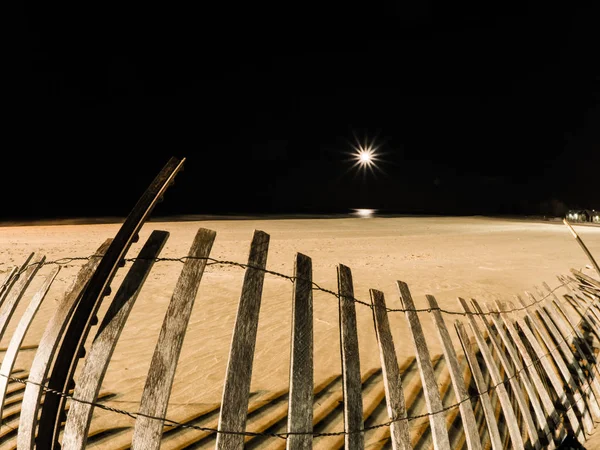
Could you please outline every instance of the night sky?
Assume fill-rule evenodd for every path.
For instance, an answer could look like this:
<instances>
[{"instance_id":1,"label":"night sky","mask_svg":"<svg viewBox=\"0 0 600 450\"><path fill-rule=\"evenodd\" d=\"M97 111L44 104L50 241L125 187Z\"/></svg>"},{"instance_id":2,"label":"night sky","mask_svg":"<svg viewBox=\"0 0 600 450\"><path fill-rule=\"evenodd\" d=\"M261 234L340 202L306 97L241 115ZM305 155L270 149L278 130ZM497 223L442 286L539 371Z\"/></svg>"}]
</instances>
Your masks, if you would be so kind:
<instances>
[{"instance_id":1,"label":"night sky","mask_svg":"<svg viewBox=\"0 0 600 450\"><path fill-rule=\"evenodd\" d=\"M385 212L407 214L561 214L565 207L600 208L600 113L599 2L586 7L574 2L368 2L243 2L189 2L197 6L183 6L168 2L131 5L87 2L64 6L51 2L24 6L15 23L22 33L13 40L17 61L10 65L9 103L2 157L2 219L98 216L125 216L170 156L186 157L185 168L154 214L344 213L353 208L376 208ZM350 153L357 140L379 146L379 169L372 173L353 170Z\"/></svg>"}]
</instances>

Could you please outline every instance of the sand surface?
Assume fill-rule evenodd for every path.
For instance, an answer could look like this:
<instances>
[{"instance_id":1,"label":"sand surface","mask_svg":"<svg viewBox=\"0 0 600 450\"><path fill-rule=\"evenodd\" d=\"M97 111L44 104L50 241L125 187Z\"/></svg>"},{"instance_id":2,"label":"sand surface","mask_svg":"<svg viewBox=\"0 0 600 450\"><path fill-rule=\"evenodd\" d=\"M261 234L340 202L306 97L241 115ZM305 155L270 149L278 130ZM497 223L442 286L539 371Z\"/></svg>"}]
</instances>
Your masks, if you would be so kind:
<instances>
[{"instance_id":1,"label":"sand surface","mask_svg":"<svg viewBox=\"0 0 600 450\"><path fill-rule=\"evenodd\" d=\"M513 300L513 295L535 290L544 281L554 288L560 284L555 275L568 275L570 268L579 268L591 275L585 255L562 223L473 217L451 218L400 218L287 219L279 220L152 221L145 224L127 256L134 257L153 229L167 230L171 235L160 256L167 258L185 257L199 227L218 232L210 256L220 261L246 262L254 230L261 230L271 235L266 269L291 276L297 251L312 258L314 282L326 290L337 291L337 264L344 264L352 269L355 297L370 303L369 288L383 291L389 308L401 307L395 281L406 281L418 308L427 308L425 294L434 295L442 308L461 311L456 297L475 298L484 303L496 299ZM245 269L236 266L215 264L207 267L195 301L180 357L166 417L184 423L204 411L211 411L220 403L232 334ZM113 395L100 402L136 413L164 315L183 265L177 261L158 261L154 266L129 317L108 368L101 392ZM249 423L248 429L278 417L288 403L277 396L288 391L292 285L289 279L266 274L251 383L252 401L272 404L272 408ZM104 240L115 236L121 223L114 224L9 226L0 228L0 278L14 266L21 264L30 252L46 256L47 261L92 255ZM314 385L322 385L341 373L337 298L329 293L314 290ZM15 367L27 371L49 318L85 260L62 261L62 268L28 331ZM93 441L87 448L128 448L134 420L126 416L96 409L90 432L115 431ZM381 366L370 308L356 304L361 371L365 376ZM400 365L415 357L404 313L390 313L390 323ZM0 342L0 347L6 349L14 328L36 288L55 265L46 264L32 283ZM600 260L600 226L574 226L592 253ZM165 435L162 448L184 448L201 433L193 429ZM419 313L432 357L442 353L430 313ZM15 429L18 425L18 416L2 423L2 448L14 448ZM282 448L285 444L279 438L262 439L259 448ZM315 442L317 448L337 448L340 440L323 438ZM218 416L212 415L191 424L214 428ZM340 432L342 425L338 419L322 429ZM214 448L214 439L199 442L196 448ZM118 274L113 285L117 285L131 265L130 261ZM104 299L100 319L112 299L111 295ZM448 325L463 316L445 316ZM367 436L367 441L380 439L381 434ZM377 418L384 422L386 417L379 411ZM454 332L455 349L461 348ZM444 403L455 403L451 395Z\"/></svg>"}]
</instances>

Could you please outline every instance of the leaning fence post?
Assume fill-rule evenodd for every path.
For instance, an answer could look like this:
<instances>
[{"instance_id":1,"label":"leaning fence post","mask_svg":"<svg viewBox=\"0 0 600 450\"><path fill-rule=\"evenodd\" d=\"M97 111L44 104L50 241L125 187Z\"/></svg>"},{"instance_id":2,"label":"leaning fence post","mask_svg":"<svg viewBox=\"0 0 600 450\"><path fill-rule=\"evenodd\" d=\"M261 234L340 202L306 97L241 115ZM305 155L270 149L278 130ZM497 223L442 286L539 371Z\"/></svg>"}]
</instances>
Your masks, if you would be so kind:
<instances>
[{"instance_id":1,"label":"leaning fence post","mask_svg":"<svg viewBox=\"0 0 600 450\"><path fill-rule=\"evenodd\" d=\"M485 380L477 358L471 347L471 341L462 323L457 320L454 325L473 377L478 392L480 403L482 407L490 439L491 445L493 450L502 450L503 446L493 406L492 406L489 393L490 389Z\"/></svg>"},{"instance_id":2,"label":"leaning fence post","mask_svg":"<svg viewBox=\"0 0 600 450\"><path fill-rule=\"evenodd\" d=\"M373 311L375 329L379 347L388 415L391 421L390 432L393 450L408 450L412 448L410 441L410 432L407 416L404 393L402 387L402 382L394 345L389 325L385 300L383 292L371 288L370 292Z\"/></svg>"},{"instance_id":3,"label":"leaning fence post","mask_svg":"<svg viewBox=\"0 0 600 450\"><path fill-rule=\"evenodd\" d=\"M449 369L451 379L456 398L459 403L459 408L464 429L465 439L470 450L481 449L481 438L478 431L473 409L460 368L457 356L449 333L439 308L437 301L433 295L426 295L434 320L436 330L442 346L444 356Z\"/></svg>"},{"instance_id":4,"label":"leaning fence post","mask_svg":"<svg viewBox=\"0 0 600 450\"><path fill-rule=\"evenodd\" d=\"M500 374L499 369L481 332L473 317L470 309L465 300L459 297L458 300L465 312L479 349L483 357L500 402L505 418L514 449L524 449L524 445L515 412L511 403L505 383Z\"/></svg>"},{"instance_id":5,"label":"leaning fence post","mask_svg":"<svg viewBox=\"0 0 600 450\"><path fill-rule=\"evenodd\" d=\"M351 269L341 263L338 267L338 279L340 326L340 340L342 363L344 410L345 449L351 450L364 448L364 432L362 390L358 341L354 294Z\"/></svg>"},{"instance_id":6,"label":"leaning fence post","mask_svg":"<svg viewBox=\"0 0 600 450\"><path fill-rule=\"evenodd\" d=\"M600 268L595 260L581 239L572 227L564 217L563 222L569 229L569 230L580 246L592 264L595 270L600 278Z\"/></svg>"},{"instance_id":7,"label":"leaning fence post","mask_svg":"<svg viewBox=\"0 0 600 450\"><path fill-rule=\"evenodd\" d=\"M411 333L412 341L415 351L423 388L431 430L433 443L435 449L450 449L449 435L446 427L445 414L437 383L431 362L431 358L419 318L417 314L411 294L407 284L401 281L397 281L397 285L402 304Z\"/></svg>"}]
</instances>

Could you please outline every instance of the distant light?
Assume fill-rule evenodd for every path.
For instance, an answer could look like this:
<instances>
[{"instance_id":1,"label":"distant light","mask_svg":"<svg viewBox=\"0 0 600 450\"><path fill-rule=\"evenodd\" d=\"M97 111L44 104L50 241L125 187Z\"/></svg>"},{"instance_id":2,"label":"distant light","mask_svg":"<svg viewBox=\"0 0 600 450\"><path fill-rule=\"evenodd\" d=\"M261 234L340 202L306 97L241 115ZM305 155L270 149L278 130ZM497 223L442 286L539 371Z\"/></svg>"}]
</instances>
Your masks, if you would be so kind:
<instances>
[{"instance_id":1,"label":"distant light","mask_svg":"<svg viewBox=\"0 0 600 450\"><path fill-rule=\"evenodd\" d=\"M367 164L372 161L372 156L370 152L366 150L362 150L359 154L359 159L361 163L365 163Z\"/></svg>"},{"instance_id":2,"label":"distant light","mask_svg":"<svg viewBox=\"0 0 600 450\"><path fill-rule=\"evenodd\" d=\"M366 218L373 217L373 216L376 212L376 210L374 209L355 209L354 212L354 214L362 218Z\"/></svg>"}]
</instances>

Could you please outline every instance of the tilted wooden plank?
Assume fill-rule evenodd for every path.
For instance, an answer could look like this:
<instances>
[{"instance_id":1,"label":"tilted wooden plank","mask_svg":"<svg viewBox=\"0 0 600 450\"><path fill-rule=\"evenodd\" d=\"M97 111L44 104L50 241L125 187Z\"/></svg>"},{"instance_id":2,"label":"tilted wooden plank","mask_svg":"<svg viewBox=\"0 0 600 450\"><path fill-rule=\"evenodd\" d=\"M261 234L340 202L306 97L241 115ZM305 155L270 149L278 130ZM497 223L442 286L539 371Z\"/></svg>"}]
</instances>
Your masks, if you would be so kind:
<instances>
[{"instance_id":1,"label":"tilted wooden plank","mask_svg":"<svg viewBox=\"0 0 600 450\"><path fill-rule=\"evenodd\" d=\"M86 442L94 408L107 368L122 331L143 285L155 261L163 247L169 235L166 231L155 230L151 234L125 277L113 299L102 321L81 371L74 390L73 396L81 401L72 402L68 413L61 444L63 450L70 449L85 449Z\"/></svg>"},{"instance_id":2,"label":"tilted wooden plank","mask_svg":"<svg viewBox=\"0 0 600 450\"><path fill-rule=\"evenodd\" d=\"M504 448L501 438L496 417L489 394L490 387L486 383L477 358L471 346L471 341L462 323L457 320L454 325L474 380L479 396L479 401L482 407L491 444L493 450L500 450Z\"/></svg>"},{"instance_id":3,"label":"tilted wooden plank","mask_svg":"<svg viewBox=\"0 0 600 450\"><path fill-rule=\"evenodd\" d=\"M546 424L545 434L550 433L539 403L537 403L537 395L530 383L526 372L518 370L522 367L518 361L518 355L509 340L499 339L492 327L487 320L483 310L476 300L472 299L471 301L483 324L490 340L497 353L501 366L504 370L506 378L508 377L512 392L515 397L526 427L532 445L538 449L542 447L536 426L531 415L530 408L522 388L519 382L519 378L526 388L530 399L533 399L537 406L537 418L542 417L542 421ZM516 357L516 365L508 358L507 353ZM554 448L553 440L550 440L550 448ZM503 332L501 324L500 326L497 333Z\"/></svg>"},{"instance_id":4,"label":"tilted wooden plank","mask_svg":"<svg viewBox=\"0 0 600 450\"><path fill-rule=\"evenodd\" d=\"M432 365L429 351L419 318L415 308L413 299L407 284L401 281L397 281L400 298L406 317L410 331L423 386L423 390L428 411L433 443L435 449L449 449L450 445L448 432L446 426L446 417L438 388Z\"/></svg>"},{"instance_id":5,"label":"tilted wooden plank","mask_svg":"<svg viewBox=\"0 0 600 450\"><path fill-rule=\"evenodd\" d=\"M572 268L571 270L570 268L571 273L577 278L583 281L584 281L590 285L595 287L596 289L600 289L600 281L597 280L591 277L576 269Z\"/></svg>"},{"instance_id":6,"label":"tilted wooden plank","mask_svg":"<svg viewBox=\"0 0 600 450\"><path fill-rule=\"evenodd\" d=\"M374 324L379 347L387 409L389 419L393 421L390 425L390 434L393 450L408 450L412 448L410 441L410 427L406 419L407 415L406 406L401 376L389 323L384 295L381 291L371 289L370 293L374 316Z\"/></svg>"},{"instance_id":7,"label":"tilted wooden plank","mask_svg":"<svg viewBox=\"0 0 600 450\"><path fill-rule=\"evenodd\" d=\"M559 350L560 345L555 344L539 318L528 309L524 312L535 329L547 348L566 384L572 389L574 394L578 391L580 395L576 402L583 416L586 432L590 435L593 431L593 421L589 407L586 401L586 396L585 391L577 382L570 372ZM522 306L529 306L521 297L517 296Z\"/></svg>"},{"instance_id":8,"label":"tilted wooden plank","mask_svg":"<svg viewBox=\"0 0 600 450\"><path fill-rule=\"evenodd\" d=\"M463 429L468 449L482 449L481 440L471 402L467 400L469 397L456 352L452 344L451 338L439 308L437 301L433 295L426 295L434 320L440 341L442 345L443 352L449 371L456 398L459 404L459 408L463 425Z\"/></svg>"},{"instance_id":9,"label":"tilted wooden plank","mask_svg":"<svg viewBox=\"0 0 600 450\"><path fill-rule=\"evenodd\" d=\"M48 380L48 389L65 392L72 387L78 364L85 354L84 346L91 328L97 323L97 313L105 297L109 295L113 278L132 244L139 238L138 232L154 208L183 166L184 159L172 157L150 184L122 224L84 291L73 313L73 317L64 333L64 337L59 346ZM53 448L57 446L62 424L65 418L66 398L61 396L49 396L44 400L39 421L36 445L41 448Z\"/></svg>"},{"instance_id":10,"label":"tilted wooden plank","mask_svg":"<svg viewBox=\"0 0 600 450\"><path fill-rule=\"evenodd\" d=\"M60 266L56 266L46 278L43 284L34 295L22 316L15 330L12 335L10 342L4 355L0 369L0 417L2 417L3 407L9 381L20 347L32 321L56 276L60 270Z\"/></svg>"},{"instance_id":11,"label":"tilted wooden plank","mask_svg":"<svg viewBox=\"0 0 600 450\"><path fill-rule=\"evenodd\" d=\"M588 362L586 354L583 350L579 341L576 329L571 329L557 313L555 309L548 302L540 307L538 311L554 338L559 345L567 362L575 371L588 394L592 410L597 420L600 413L600 409L598 403L600 399L600 384L598 378L594 376L592 368L589 379L584 373L583 370L572 349L570 343L574 346L579 357L583 361ZM590 388L593 395L590 395ZM536 299L530 294L531 298ZM571 339L567 340L569 336Z\"/></svg>"},{"instance_id":12,"label":"tilted wooden plank","mask_svg":"<svg viewBox=\"0 0 600 450\"><path fill-rule=\"evenodd\" d=\"M248 408L248 403L259 315L269 243L269 234L256 230L254 235L251 246L236 318L232 338L219 418L216 448L229 450L243 448L244 438L243 434L233 434L245 431Z\"/></svg>"},{"instance_id":13,"label":"tilted wooden plank","mask_svg":"<svg viewBox=\"0 0 600 450\"><path fill-rule=\"evenodd\" d=\"M287 433L312 433L313 429L313 309L312 278L312 260L307 256L297 252L294 269L294 287L292 299L292 322L290 358L290 388L289 392ZM287 439L286 446L287 450L303 450L312 448L312 434L290 434Z\"/></svg>"},{"instance_id":14,"label":"tilted wooden plank","mask_svg":"<svg viewBox=\"0 0 600 450\"><path fill-rule=\"evenodd\" d=\"M566 299L569 304L578 315L582 321L583 321L587 324L589 328L596 337L596 339L600 341L600 328L594 318L587 309L583 309L579 303L575 298L575 296L571 295L565 294L564 298Z\"/></svg>"},{"instance_id":15,"label":"tilted wooden plank","mask_svg":"<svg viewBox=\"0 0 600 450\"><path fill-rule=\"evenodd\" d=\"M505 382L500 375L500 371L480 330L475 320L467 303L464 299L459 297L458 300L460 304L465 312L477 344L482 355L499 399L514 449L524 449L524 444L518 422L506 388Z\"/></svg>"},{"instance_id":16,"label":"tilted wooden plank","mask_svg":"<svg viewBox=\"0 0 600 450\"><path fill-rule=\"evenodd\" d=\"M510 318L504 311L508 309L503 302L496 300L496 304L500 312L499 316L503 323L519 353L537 391L541 402L544 408L546 415L552 422L552 426L559 429L559 434L553 432L557 441L561 443L564 436L564 427L559 427L561 420L558 415L555 404L551 398L545 383L536 369L534 362L526 346ZM569 421L575 419L571 424L573 429L577 430L580 426L572 410L568 417ZM569 404L565 394L560 403L564 406ZM491 318L495 319L497 317L494 313ZM560 392L556 394L560 397ZM550 435L546 437L550 440Z\"/></svg>"},{"instance_id":17,"label":"tilted wooden plank","mask_svg":"<svg viewBox=\"0 0 600 450\"><path fill-rule=\"evenodd\" d=\"M349 267L341 264L338 267L339 320L343 383L345 447L348 450L364 449L364 438L363 405L357 327L353 284L351 271Z\"/></svg>"},{"instance_id":18,"label":"tilted wooden plank","mask_svg":"<svg viewBox=\"0 0 600 450\"><path fill-rule=\"evenodd\" d=\"M189 257L185 262L177 282L165 315L151 362L139 407L139 415L136 419L132 442L132 449L150 450L159 448L163 430L163 418L166 414L176 369L190 317L210 251L214 241L216 233L211 230L200 228L197 233L188 253Z\"/></svg>"},{"instance_id":19,"label":"tilted wooden plank","mask_svg":"<svg viewBox=\"0 0 600 450\"><path fill-rule=\"evenodd\" d=\"M548 442L546 447L550 449L555 448L553 436L553 430L551 430L547 420L547 416L556 415L555 409L542 382L533 365L526 364L527 370L523 365L521 361L521 356L511 341L497 311L490 305L488 305L489 315L495 326L495 332L499 335L512 362L527 392L529 400L543 435ZM544 411L538 399L538 395L547 408L547 411ZM478 311L483 311L477 302L473 301L475 306ZM488 334L492 335L492 329L487 323ZM526 357L530 360L528 353ZM559 444L562 441L557 440ZM531 375L535 372L534 376Z\"/></svg>"},{"instance_id":20,"label":"tilted wooden plank","mask_svg":"<svg viewBox=\"0 0 600 450\"><path fill-rule=\"evenodd\" d=\"M9 288L14 283L15 279L15 275L18 269L15 265L7 275L2 283L0 287L0 306L2 305L6 292ZM29 261L33 255L33 253L31 253L28 259Z\"/></svg>"},{"instance_id":21,"label":"tilted wooden plank","mask_svg":"<svg viewBox=\"0 0 600 450\"><path fill-rule=\"evenodd\" d=\"M544 351L540 343L533 333L532 329L526 324L524 318L518 316L513 313L509 313L519 327L529 345L537 357L537 360L541 365L547 378L550 382L556 394L558 399L566 413L572 428L575 435L581 442L585 441L584 429L576 416L582 417L581 404L575 400L571 394L564 389L564 384L558 375L549 358L550 355ZM510 310L514 310L516 306L511 302L507 302L508 306ZM506 321L507 326L515 326ZM517 342L515 338L516 333L513 337L513 341ZM509 330L512 336L511 327Z\"/></svg>"},{"instance_id":22,"label":"tilted wooden plank","mask_svg":"<svg viewBox=\"0 0 600 450\"><path fill-rule=\"evenodd\" d=\"M3 337L10 320L19 302L36 274L45 262L45 256L41 257L35 257L30 265L26 268L24 272L19 274L17 279L13 285L13 289L8 292L0 309L0 340Z\"/></svg>"},{"instance_id":23,"label":"tilted wooden plank","mask_svg":"<svg viewBox=\"0 0 600 450\"><path fill-rule=\"evenodd\" d=\"M43 391L42 384L44 383L54 355L64 331L83 290L99 264L101 259L112 240L108 238L97 251L96 256L91 258L80 270L65 296L59 303L52 316L47 324L32 363L28 380L31 382L26 385L21 411L17 439L17 446L20 450L33 449L38 412Z\"/></svg>"}]
</instances>

